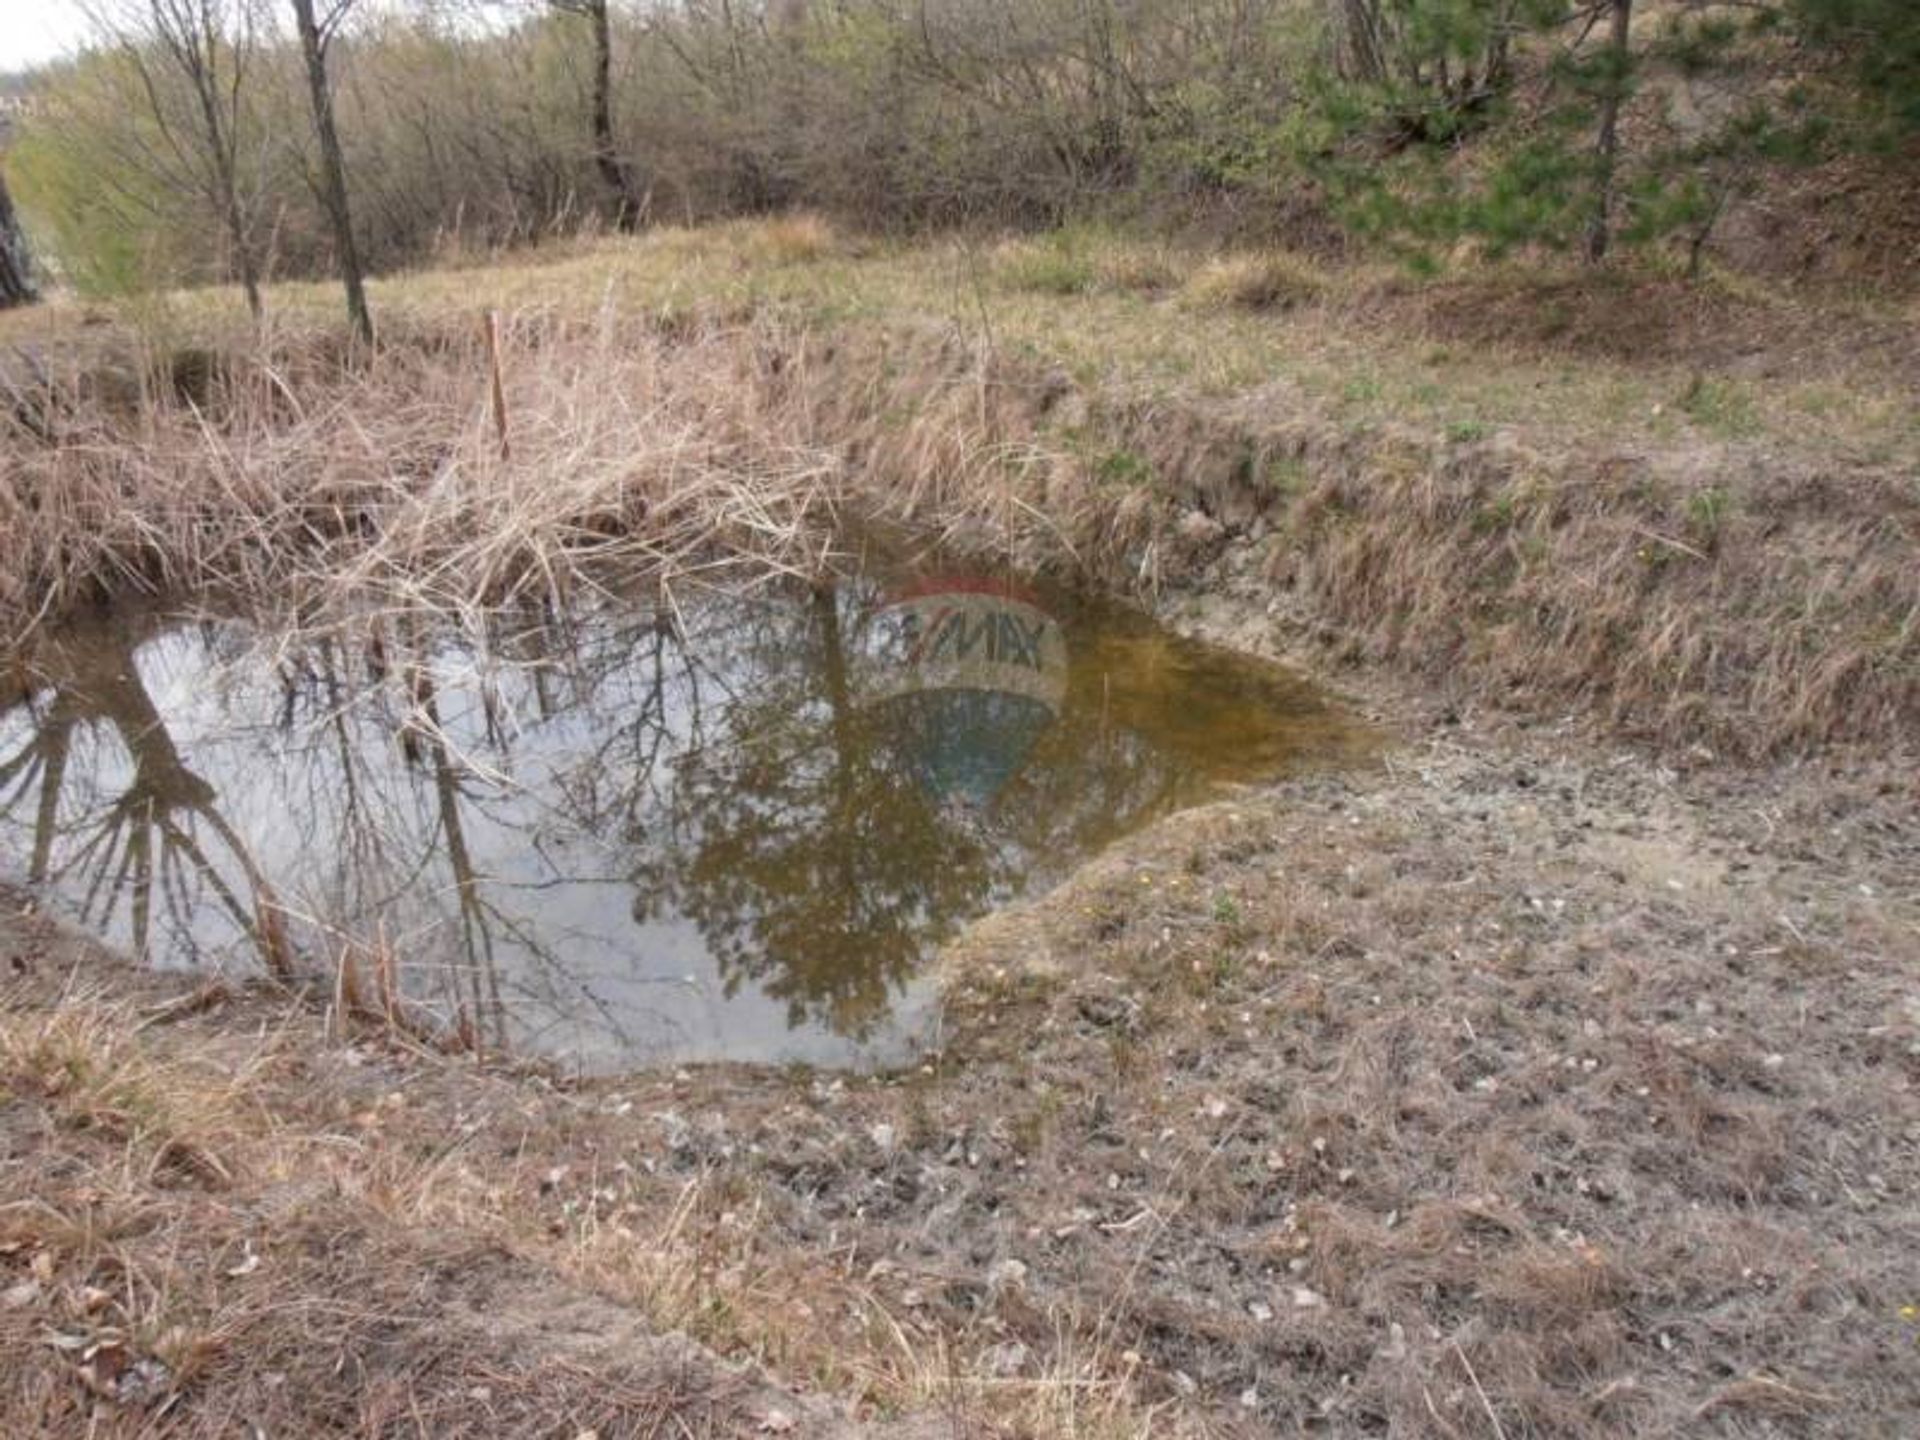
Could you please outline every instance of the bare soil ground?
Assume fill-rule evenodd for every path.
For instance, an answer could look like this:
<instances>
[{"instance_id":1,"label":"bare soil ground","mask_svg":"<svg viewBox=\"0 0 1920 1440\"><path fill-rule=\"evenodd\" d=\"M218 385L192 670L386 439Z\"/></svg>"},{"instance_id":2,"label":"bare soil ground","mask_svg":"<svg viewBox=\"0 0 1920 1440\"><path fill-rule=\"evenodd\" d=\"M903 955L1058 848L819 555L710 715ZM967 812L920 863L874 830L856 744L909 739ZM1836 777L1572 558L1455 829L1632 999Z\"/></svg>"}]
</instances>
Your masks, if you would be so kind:
<instances>
[{"instance_id":1,"label":"bare soil ground","mask_svg":"<svg viewBox=\"0 0 1920 1440\"><path fill-rule=\"evenodd\" d=\"M716 1069L581 1083L482 1066L341 1024L316 1000L138 974L8 905L0 936L9 978L0 1015L0 1335L13 1368L6 1433L725 1434L835 1434L897 1422L918 1434L1909 1435L1920 1408L1920 1097L1920 827L1912 772L1857 757L1742 771L1698 755L1665 764L1611 744L1582 722L1524 724L1350 670L1346 688L1403 738L1377 773L1300 779L1184 814L1112 852L1057 892L982 923L946 956L953 996L944 1054L922 1072L874 1079ZM1294 655L1300 628L1263 610L1261 583L1231 554L1170 611L1220 638Z\"/></svg>"}]
</instances>

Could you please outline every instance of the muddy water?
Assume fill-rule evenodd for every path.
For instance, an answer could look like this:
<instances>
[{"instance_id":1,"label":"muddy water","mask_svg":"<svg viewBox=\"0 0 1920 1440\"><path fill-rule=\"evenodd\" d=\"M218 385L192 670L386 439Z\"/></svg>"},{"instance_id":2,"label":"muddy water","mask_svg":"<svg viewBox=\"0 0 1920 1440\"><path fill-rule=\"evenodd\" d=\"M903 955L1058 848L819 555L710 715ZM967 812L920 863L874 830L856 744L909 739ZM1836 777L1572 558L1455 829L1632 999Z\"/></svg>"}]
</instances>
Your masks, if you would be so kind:
<instances>
[{"instance_id":1,"label":"muddy water","mask_svg":"<svg viewBox=\"0 0 1920 1440\"><path fill-rule=\"evenodd\" d=\"M927 957L969 919L1052 882L1123 834L1230 785L1357 759L1369 739L1320 695L1283 671L1170 635L1133 613L1036 594L991 576L949 572L699 599L666 616L645 605L493 615L480 634L390 618L317 639L248 623L124 613L42 642L31 659L31 697L0 714L0 865L111 941L157 965L339 977L347 955L349 997L495 1048L542 1053L588 1071L709 1058L857 1066L899 1063L938 1039Z\"/></svg>"}]
</instances>

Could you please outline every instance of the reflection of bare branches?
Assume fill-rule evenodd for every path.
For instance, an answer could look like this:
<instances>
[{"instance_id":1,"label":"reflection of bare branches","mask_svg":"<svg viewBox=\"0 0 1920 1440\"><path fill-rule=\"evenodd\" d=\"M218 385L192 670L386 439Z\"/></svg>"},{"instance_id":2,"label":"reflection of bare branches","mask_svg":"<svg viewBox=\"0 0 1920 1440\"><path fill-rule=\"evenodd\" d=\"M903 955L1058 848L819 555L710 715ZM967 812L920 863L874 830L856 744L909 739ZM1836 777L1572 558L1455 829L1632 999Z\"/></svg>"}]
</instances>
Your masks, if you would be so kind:
<instances>
[{"instance_id":1,"label":"reflection of bare branches","mask_svg":"<svg viewBox=\"0 0 1920 1440\"><path fill-rule=\"evenodd\" d=\"M525 602L451 626L393 609L323 631L172 630L134 663L132 631L46 648L47 685L0 719L0 844L18 830L28 870L144 951L191 953L234 932L278 969L292 967L291 926L353 1004L443 1026L494 1048L547 1035L554 1047L630 1057L740 1044L736 1017L754 1030L751 1053L781 1053L783 1025L860 1040L874 1035L930 948L971 917L1192 793L1210 773L1195 747L1241 731L1259 740L1265 699L1214 686L1215 714L1165 686L1193 656L1110 637L1077 653L1058 708L1023 697L875 689L877 590L863 583L707 598L672 614Z\"/></svg>"},{"instance_id":2,"label":"reflection of bare branches","mask_svg":"<svg viewBox=\"0 0 1920 1440\"><path fill-rule=\"evenodd\" d=\"M186 765L153 701L134 659L135 638L120 627L50 647L41 661L42 678L52 683L53 699L21 750L0 773L0 783L17 772L23 788L39 780L28 876L38 884L73 878L83 888L82 918L109 927L125 902L134 952L151 954L155 891L176 933L191 933L199 887L204 887L274 972L286 973L291 958L274 914L275 899L244 843L216 807L213 787ZM85 723L109 725L131 762L132 775L119 794L64 828L58 818L76 730ZM203 825L242 873L245 896L228 883L197 833ZM0 816L9 815L21 794L0 801ZM72 842L71 853L56 862L55 853L63 838Z\"/></svg>"},{"instance_id":3,"label":"reflection of bare branches","mask_svg":"<svg viewBox=\"0 0 1920 1440\"><path fill-rule=\"evenodd\" d=\"M33 839L28 875L30 883L38 884L47 880L60 798L78 715L69 697L57 694L44 715L35 714L33 725L17 753L0 764L0 814L8 813L40 782L33 824ZM27 702L30 712L35 708L31 699ZM6 787L15 786L10 796Z\"/></svg>"},{"instance_id":4,"label":"reflection of bare branches","mask_svg":"<svg viewBox=\"0 0 1920 1440\"><path fill-rule=\"evenodd\" d=\"M459 790L440 721L436 695L430 676L423 675L415 683L415 695L431 723L426 749L432 769L439 828L458 899L461 950L466 963L463 969L472 992L457 1004L464 1009L469 1000L476 1025L492 1022L494 1048L505 1049L507 1042L492 933L489 925L490 909L483 901L479 875L472 861L461 818ZM488 735L497 734L496 721L489 709ZM455 974L456 987L460 982L460 973Z\"/></svg>"},{"instance_id":5,"label":"reflection of bare branches","mask_svg":"<svg viewBox=\"0 0 1920 1440\"><path fill-rule=\"evenodd\" d=\"M464 807L486 804L484 798L467 794L462 778L479 770L470 762L471 747L461 748L441 711L439 686L423 657L409 665L408 680L413 709L408 722L417 762L431 774L435 825L427 838L427 849L443 858L452 879L459 963L451 974L455 1026L488 1029L492 1046L503 1049L509 1042L508 1007L502 995L499 944L509 942L522 963L530 961L575 997L564 1009L584 1005L623 1046L637 1045L624 1016L578 981L557 951L557 936L516 918L493 897L500 886L479 870L468 838ZM667 729L664 656L671 630L649 626L653 639L653 698L626 729L636 750L658 755L662 743L637 737ZM565 666L533 662L525 673L547 677L564 676L574 704L551 709L548 716L591 704L598 678L583 661L577 635L569 635L564 650ZM483 744L504 751L507 733L497 702L499 675L482 675L473 688L481 695ZM484 794L497 801L506 796L543 810L553 802L512 782L503 765L486 766ZM557 628L550 617L533 635L546 641ZM540 704L554 705L551 688ZM621 646L616 651L624 665L628 652ZM516 893L529 893L529 886L515 885Z\"/></svg>"}]
</instances>

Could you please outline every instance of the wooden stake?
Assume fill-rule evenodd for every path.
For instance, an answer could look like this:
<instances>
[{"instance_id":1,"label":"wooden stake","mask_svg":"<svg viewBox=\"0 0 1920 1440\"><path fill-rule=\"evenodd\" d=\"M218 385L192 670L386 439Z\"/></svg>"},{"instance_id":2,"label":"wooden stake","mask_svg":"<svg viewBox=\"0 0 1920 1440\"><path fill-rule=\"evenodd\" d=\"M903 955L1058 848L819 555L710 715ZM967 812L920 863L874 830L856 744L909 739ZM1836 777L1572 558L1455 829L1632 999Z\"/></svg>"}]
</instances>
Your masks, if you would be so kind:
<instances>
[{"instance_id":1,"label":"wooden stake","mask_svg":"<svg viewBox=\"0 0 1920 1440\"><path fill-rule=\"evenodd\" d=\"M500 455L503 460L510 459L510 446L506 405L504 394L500 354L499 319L497 310L488 309L485 313L483 326L490 376L492 411L499 442Z\"/></svg>"}]
</instances>

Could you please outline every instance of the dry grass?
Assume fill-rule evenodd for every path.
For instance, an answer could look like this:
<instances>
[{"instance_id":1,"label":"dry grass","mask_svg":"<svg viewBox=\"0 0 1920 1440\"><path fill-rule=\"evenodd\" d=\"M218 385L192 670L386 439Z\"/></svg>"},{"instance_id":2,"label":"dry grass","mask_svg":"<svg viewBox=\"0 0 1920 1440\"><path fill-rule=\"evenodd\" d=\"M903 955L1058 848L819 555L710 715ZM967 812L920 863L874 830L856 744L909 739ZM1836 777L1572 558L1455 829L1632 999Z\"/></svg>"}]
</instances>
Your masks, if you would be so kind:
<instances>
[{"instance_id":1,"label":"dry grass","mask_svg":"<svg viewBox=\"0 0 1920 1440\"><path fill-rule=\"evenodd\" d=\"M780 263L782 219L542 247L475 268L417 272L375 281L373 298L389 329L467 327L478 305L588 320L607 304L631 314L739 318L774 304L812 323L959 327L1105 386L1207 401L1282 382L1298 400L1358 422L1390 422L1444 430L1459 423L1521 427L1543 447L1588 448L1737 444L1768 458L1895 468L1920 464L1916 303L1912 292L1808 290L1717 276L1698 286L1647 273L1587 273L1507 264L1464 268L1442 282L1417 283L1390 267L1328 268L1316 299L1282 309L1192 308L1179 283L1211 256L1089 227L987 250L955 240L904 246L846 237L805 263ZM113 310L66 303L0 315L0 351L97 347L116 340ZM176 344L220 344L247 326L235 296L211 290L142 303L124 316L161 329ZM337 288L317 283L275 286L271 314L292 329L337 327ZM1033 284L1000 283L996 253L1033 265ZM1681 406L1697 375L1711 388L1713 404Z\"/></svg>"},{"instance_id":2,"label":"dry grass","mask_svg":"<svg viewBox=\"0 0 1920 1440\"><path fill-rule=\"evenodd\" d=\"M0 1081L8 1090L7 1163L0 1171L0 1262L7 1282L0 1328L13 1367L0 1406L0 1425L9 1436L160 1433L219 1434L236 1410L270 1433L392 1433L401 1424L436 1433L545 1433L564 1416L651 1434L675 1411L690 1420L715 1407L695 1372L641 1376L648 1361L591 1372L561 1355L523 1353L476 1333L460 1299L485 1283L487 1236L405 1229L392 1218L448 1187L442 1168L421 1164L381 1129L378 1101L339 1132L298 1097L305 1018L282 1012L265 1042L196 1028L197 1005L138 1006L98 993L68 991L52 1010L16 985L0 1007Z\"/></svg>"},{"instance_id":3,"label":"dry grass","mask_svg":"<svg viewBox=\"0 0 1920 1440\"><path fill-rule=\"evenodd\" d=\"M421 1050L403 1033L354 1021L341 1033L295 1001L138 977L86 956L84 985L56 977L74 958L40 934L26 979L0 991L0 1335L13 1367L0 1402L0 1434L223 1435L236 1413L270 1434L741 1435L778 1433L783 1412L814 1437L885 1433L848 1424L843 1411L939 1413L969 1431L990 1423L1037 1435L1136 1436L1149 1426L1116 1356L1067 1348L1016 1381L996 1369L994 1326L934 1327L881 1296L877 1278L780 1240L785 1216L703 1162L661 1174L646 1155L671 1095L634 1110ZM824 1405L726 1368L675 1332L838 1396Z\"/></svg>"},{"instance_id":4,"label":"dry grass","mask_svg":"<svg viewBox=\"0 0 1920 1440\"><path fill-rule=\"evenodd\" d=\"M1257 312L1284 309L1311 302L1325 292L1329 283L1324 273L1304 258L1280 252L1223 256L1207 261L1190 275L1182 291L1183 300L1202 311L1233 309Z\"/></svg>"},{"instance_id":5,"label":"dry grass","mask_svg":"<svg viewBox=\"0 0 1920 1440\"><path fill-rule=\"evenodd\" d=\"M1768 881L1735 871L1723 894L1608 871L1601 842L1626 773L1562 761L1515 784L1512 756L1469 757L1440 741L1397 784L1298 786L1177 821L1159 843L1097 865L1013 931L978 940L954 973L964 994L955 1047L975 1067L1037 1051L1020 1092L974 1097L1002 1121L980 1143L996 1217L967 1236L1007 1238L1049 1278L1046 1299L1110 1303L1143 1265L1156 1279L1127 1306L1163 1366L1185 1368L1217 1408L1252 1389L1266 1434L1316 1426L1338 1434L1743 1435L1790 1404L1804 1434L1895 1433L1912 1395L1912 1269L1898 1251L1912 1151L1888 1136L1915 1115L1904 1081L1881 1071L1915 1034L1903 1011L1911 907L1846 906L1825 876L1783 921ZM1848 791L1850 835L1879 831L1900 807L1865 784ZM1673 837L1675 855L1751 857L1757 850L1696 834ZM1858 962L1824 1003L1808 1000L1808 970L1843 964ZM1631 805L1638 826L1675 823L1641 798ZM1059 963L1050 981L1031 976L1035 954ZM908 1206L888 1235L911 1234L919 1213Z\"/></svg>"},{"instance_id":6,"label":"dry grass","mask_svg":"<svg viewBox=\"0 0 1920 1440\"><path fill-rule=\"evenodd\" d=\"M741 253L748 263L779 265L803 265L816 263L834 256L846 247L843 239L825 217L812 212L797 212L739 227Z\"/></svg>"},{"instance_id":7,"label":"dry grass","mask_svg":"<svg viewBox=\"0 0 1920 1440\"><path fill-rule=\"evenodd\" d=\"M1483 695L1547 714L1582 708L1634 736L1754 759L1838 741L1905 743L1920 708L1920 497L1904 477L1761 459L1733 474L1719 453L1556 450L1472 421L1435 433L1418 426L1366 425L1259 391L1228 401L1180 400L1074 379L1057 368L952 330L817 322L762 305L743 318L629 317L608 304L587 318L536 310L507 317L503 341L504 451L478 329L425 326L394 337L369 367L341 367L314 338L257 353L175 352L161 382L122 397L85 378L17 393L0 468L0 523L14 542L0 567L0 609L14 632L108 591L219 590L300 603L311 617L354 609L421 606L472 619L491 604L599 584L610 573L742 585L772 570L810 570L843 520L901 523L967 548L1137 591L1184 584L1255 536L1265 583L1309 634L1441 680L1462 700ZM1726 399L1703 385L1695 408Z\"/></svg>"},{"instance_id":8,"label":"dry grass","mask_svg":"<svg viewBox=\"0 0 1920 1440\"><path fill-rule=\"evenodd\" d=\"M525 595L553 596L617 565L672 581L811 565L820 543L837 466L830 455L739 427L722 396L734 367L751 362L751 348L724 336L677 340L629 330L543 335L538 319L505 327L501 416L490 398L490 358L477 336L458 333L391 342L365 367L343 366L312 342L222 356L184 383L177 365L129 398L103 392L88 376L16 392L0 467L0 522L13 542L0 581L0 609L15 632L104 593L222 590L322 605L415 604L459 612Z\"/></svg>"}]
</instances>

